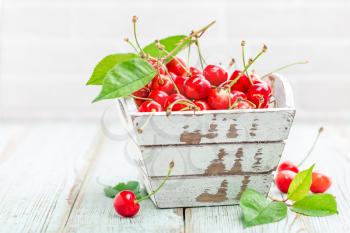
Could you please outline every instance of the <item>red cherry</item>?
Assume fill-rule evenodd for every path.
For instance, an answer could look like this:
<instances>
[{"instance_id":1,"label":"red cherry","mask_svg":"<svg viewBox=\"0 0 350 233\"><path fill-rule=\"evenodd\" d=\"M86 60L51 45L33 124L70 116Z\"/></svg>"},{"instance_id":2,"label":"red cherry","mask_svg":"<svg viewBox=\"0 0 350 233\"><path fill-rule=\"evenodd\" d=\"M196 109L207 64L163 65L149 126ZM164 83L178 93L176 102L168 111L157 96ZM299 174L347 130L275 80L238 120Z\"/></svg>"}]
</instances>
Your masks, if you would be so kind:
<instances>
[{"instance_id":1,"label":"red cherry","mask_svg":"<svg viewBox=\"0 0 350 233\"><path fill-rule=\"evenodd\" d=\"M152 99L156 102L159 103L163 108L165 105L165 103L168 97L168 94L165 92L158 90L152 90L149 95L148 98Z\"/></svg>"},{"instance_id":2,"label":"red cherry","mask_svg":"<svg viewBox=\"0 0 350 233\"><path fill-rule=\"evenodd\" d=\"M185 93L188 98L193 99L203 99L207 98L211 89L211 86L209 81L204 78L204 76L200 75L194 75L196 76L192 76L186 80L185 85Z\"/></svg>"},{"instance_id":3,"label":"red cherry","mask_svg":"<svg viewBox=\"0 0 350 233\"><path fill-rule=\"evenodd\" d=\"M143 87L140 89L134 92L133 93L132 95L137 97L146 98L149 94L150 91L148 87L146 86L144 87Z\"/></svg>"},{"instance_id":4,"label":"red cherry","mask_svg":"<svg viewBox=\"0 0 350 233\"><path fill-rule=\"evenodd\" d=\"M136 196L133 191L125 190L120 192L115 196L114 203L114 207L116 212L120 215L124 217L132 217L136 215L139 211L140 207L139 203L136 200Z\"/></svg>"},{"instance_id":5,"label":"red cherry","mask_svg":"<svg viewBox=\"0 0 350 233\"><path fill-rule=\"evenodd\" d=\"M214 65L207 65L203 71L203 74L205 77L212 85L217 86L218 86L224 82L226 82L228 77L228 74L224 68L220 66Z\"/></svg>"},{"instance_id":6,"label":"red cherry","mask_svg":"<svg viewBox=\"0 0 350 233\"><path fill-rule=\"evenodd\" d=\"M293 163L290 161L285 161L281 163L278 168L278 171L287 170L294 171L292 172L298 173L299 171L298 167Z\"/></svg>"},{"instance_id":7,"label":"red cherry","mask_svg":"<svg viewBox=\"0 0 350 233\"><path fill-rule=\"evenodd\" d=\"M171 104L178 100L187 100L187 98L180 94L177 94L177 93L169 96L165 104L165 108L168 109L168 106L169 108ZM175 103L170 110L173 111L181 111L183 109L188 107L188 105L181 103Z\"/></svg>"},{"instance_id":8,"label":"red cherry","mask_svg":"<svg viewBox=\"0 0 350 233\"><path fill-rule=\"evenodd\" d=\"M288 170L283 170L278 172L275 178L275 182L277 187L281 192L286 193L287 193L290 185L292 181L296 174L295 172Z\"/></svg>"},{"instance_id":9,"label":"red cherry","mask_svg":"<svg viewBox=\"0 0 350 233\"><path fill-rule=\"evenodd\" d=\"M143 105L142 104L144 101L145 100L139 99L134 98L134 100L137 106Z\"/></svg>"},{"instance_id":10,"label":"red cherry","mask_svg":"<svg viewBox=\"0 0 350 233\"><path fill-rule=\"evenodd\" d=\"M243 74L231 88L233 90L237 90L242 92L246 92L249 88L251 85L249 78L244 74ZM231 81L238 77L241 72L242 71L236 70L235 70L231 76L229 80Z\"/></svg>"},{"instance_id":11,"label":"red cherry","mask_svg":"<svg viewBox=\"0 0 350 233\"><path fill-rule=\"evenodd\" d=\"M178 57L175 58L177 59L172 59L168 64L167 62L166 66L168 70L168 71L180 76L185 76L187 72L186 71L184 68L184 67L188 67L187 66L185 62L182 58Z\"/></svg>"},{"instance_id":12,"label":"red cherry","mask_svg":"<svg viewBox=\"0 0 350 233\"><path fill-rule=\"evenodd\" d=\"M206 101L202 100L196 100L192 102L197 106L198 106L201 111L204 110L211 110L211 109L209 105Z\"/></svg>"},{"instance_id":13,"label":"red cherry","mask_svg":"<svg viewBox=\"0 0 350 233\"><path fill-rule=\"evenodd\" d=\"M150 58L149 60L148 58L148 61L154 68L155 69L157 70L158 68L158 73L162 75L165 75L166 73L164 68L163 65L156 61L158 60Z\"/></svg>"},{"instance_id":14,"label":"red cherry","mask_svg":"<svg viewBox=\"0 0 350 233\"><path fill-rule=\"evenodd\" d=\"M332 182L331 178L319 172L313 172L312 175L312 184L310 188L311 192L316 193L323 193L331 186Z\"/></svg>"},{"instance_id":15,"label":"red cherry","mask_svg":"<svg viewBox=\"0 0 350 233\"><path fill-rule=\"evenodd\" d=\"M239 101L235 107L237 109L254 109L255 107L256 106L249 101L245 100L240 100L242 101Z\"/></svg>"},{"instance_id":16,"label":"red cherry","mask_svg":"<svg viewBox=\"0 0 350 233\"><path fill-rule=\"evenodd\" d=\"M195 67L191 67L189 68L191 75L191 76L198 75L198 74L202 75L203 74L202 71Z\"/></svg>"},{"instance_id":17,"label":"red cherry","mask_svg":"<svg viewBox=\"0 0 350 233\"><path fill-rule=\"evenodd\" d=\"M231 93L234 97L235 98L247 99L247 98L246 94L240 91L233 90L232 92L231 90Z\"/></svg>"},{"instance_id":18,"label":"red cherry","mask_svg":"<svg viewBox=\"0 0 350 233\"><path fill-rule=\"evenodd\" d=\"M138 112L159 112L163 111L163 107L158 103L154 101L144 101L140 106L138 110L140 111Z\"/></svg>"},{"instance_id":19,"label":"red cherry","mask_svg":"<svg viewBox=\"0 0 350 233\"><path fill-rule=\"evenodd\" d=\"M185 95L185 86L185 84L184 86L185 81L189 78L185 76L175 76L175 78L173 79L179 91L182 95Z\"/></svg>"},{"instance_id":20,"label":"red cherry","mask_svg":"<svg viewBox=\"0 0 350 233\"><path fill-rule=\"evenodd\" d=\"M228 109L230 107L230 103L232 106L233 104L235 101L235 100L232 94L228 91L224 89L218 88L214 88L216 89L211 89L211 90L207 99L208 104L210 105L212 109L220 110L224 109Z\"/></svg>"},{"instance_id":21,"label":"red cherry","mask_svg":"<svg viewBox=\"0 0 350 233\"><path fill-rule=\"evenodd\" d=\"M163 75L159 76L157 75L152 81L151 89L156 90L164 91L165 92L169 95L171 95L174 91L174 86L172 82L168 76Z\"/></svg>"},{"instance_id":22,"label":"red cherry","mask_svg":"<svg viewBox=\"0 0 350 233\"><path fill-rule=\"evenodd\" d=\"M249 100L255 104L257 108L267 108L268 106L271 95L271 90L269 86L266 82L261 82L263 83L258 83L251 85L247 92L247 96L248 100Z\"/></svg>"}]
</instances>

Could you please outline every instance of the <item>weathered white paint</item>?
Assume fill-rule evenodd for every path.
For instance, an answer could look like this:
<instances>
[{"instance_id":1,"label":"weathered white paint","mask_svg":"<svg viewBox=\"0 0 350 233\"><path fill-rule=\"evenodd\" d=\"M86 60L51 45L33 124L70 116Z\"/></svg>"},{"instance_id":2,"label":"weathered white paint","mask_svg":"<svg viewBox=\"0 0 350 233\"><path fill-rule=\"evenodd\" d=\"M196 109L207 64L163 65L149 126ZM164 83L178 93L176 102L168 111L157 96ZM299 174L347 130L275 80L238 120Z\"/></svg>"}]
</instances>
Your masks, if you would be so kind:
<instances>
[{"instance_id":1,"label":"weathered white paint","mask_svg":"<svg viewBox=\"0 0 350 233\"><path fill-rule=\"evenodd\" d=\"M243 190L250 187L266 195L272 182L272 174L247 174L245 175L218 176L212 177L205 176L183 177L173 177L169 179L162 189L162 191L155 195L155 199L156 205L160 208L164 208L205 206L226 205L238 204L240 196ZM157 178L152 178L151 183L153 187L157 187L163 179Z\"/></svg>"},{"instance_id":2,"label":"weathered white paint","mask_svg":"<svg viewBox=\"0 0 350 233\"><path fill-rule=\"evenodd\" d=\"M246 172L255 172L253 173L269 172L276 169L278 163L284 147L284 141L279 142L263 143L241 143L197 145L157 146L141 146L143 160L149 176L166 176L168 169L168 165L170 161L174 161L176 165L173 169L172 174L176 176L181 175L221 175Z\"/></svg>"},{"instance_id":3,"label":"weathered white paint","mask_svg":"<svg viewBox=\"0 0 350 233\"><path fill-rule=\"evenodd\" d=\"M277 108L246 110L226 110L204 111L194 112L190 111L186 112L173 112L167 116L165 112L149 113L145 113L137 112L132 101L128 99L125 111L125 118L131 119L136 131L136 135L139 145L157 145L180 144L220 143L239 142L276 141L286 140L295 114L293 99L289 84L285 79L277 75L273 75L268 78L272 82L274 96L276 100Z\"/></svg>"}]
</instances>

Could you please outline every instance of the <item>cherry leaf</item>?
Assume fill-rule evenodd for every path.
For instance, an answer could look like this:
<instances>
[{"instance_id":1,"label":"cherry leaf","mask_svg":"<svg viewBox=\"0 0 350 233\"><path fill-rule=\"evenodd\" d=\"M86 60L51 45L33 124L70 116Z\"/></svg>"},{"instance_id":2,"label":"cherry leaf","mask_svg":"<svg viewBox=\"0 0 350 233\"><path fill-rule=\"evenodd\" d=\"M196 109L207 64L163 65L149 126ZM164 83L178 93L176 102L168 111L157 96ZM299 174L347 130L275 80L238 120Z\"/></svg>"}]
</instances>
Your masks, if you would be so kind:
<instances>
[{"instance_id":1,"label":"cherry leaf","mask_svg":"<svg viewBox=\"0 0 350 233\"><path fill-rule=\"evenodd\" d=\"M126 53L124 54L112 54L105 57L96 65L90 78L88 82L87 81L87 85L102 85L107 73L111 69L117 64L124 61L134 58L138 57L138 55L131 53Z\"/></svg>"},{"instance_id":2,"label":"cherry leaf","mask_svg":"<svg viewBox=\"0 0 350 233\"><path fill-rule=\"evenodd\" d=\"M312 172L315 165L313 165L308 169L300 172L295 176L290 185L288 191L288 199L295 201L297 201L303 199L308 193L309 192L312 181Z\"/></svg>"},{"instance_id":3,"label":"cherry leaf","mask_svg":"<svg viewBox=\"0 0 350 233\"><path fill-rule=\"evenodd\" d=\"M330 194L312 194L308 195L304 198L300 200L295 202L291 208L291 210L297 213L309 216L316 216L320 217L325 216L336 214L338 213L337 208L337 204L334 196Z\"/></svg>"}]
</instances>

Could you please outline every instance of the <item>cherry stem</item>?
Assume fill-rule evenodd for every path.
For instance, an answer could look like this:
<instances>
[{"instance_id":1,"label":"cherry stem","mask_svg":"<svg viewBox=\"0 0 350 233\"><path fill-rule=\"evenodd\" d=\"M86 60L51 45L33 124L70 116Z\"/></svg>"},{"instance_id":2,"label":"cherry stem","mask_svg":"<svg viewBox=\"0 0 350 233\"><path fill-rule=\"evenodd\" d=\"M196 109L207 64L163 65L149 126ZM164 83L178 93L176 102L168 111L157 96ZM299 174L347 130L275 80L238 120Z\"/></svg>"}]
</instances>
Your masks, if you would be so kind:
<instances>
[{"instance_id":1,"label":"cherry stem","mask_svg":"<svg viewBox=\"0 0 350 233\"><path fill-rule=\"evenodd\" d=\"M190 64L190 60L191 48L191 44L192 46L191 42L188 47L187 61L188 66Z\"/></svg>"},{"instance_id":2,"label":"cherry stem","mask_svg":"<svg viewBox=\"0 0 350 233\"><path fill-rule=\"evenodd\" d=\"M199 60L200 60L201 68L204 69L204 65L202 64L206 64L206 62L201 52L201 51L198 38L196 38L195 42L195 46L196 44Z\"/></svg>"},{"instance_id":3,"label":"cherry stem","mask_svg":"<svg viewBox=\"0 0 350 233\"><path fill-rule=\"evenodd\" d=\"M267 48L266 45L264 45L262 50L256 55L254 59L253 59L249 62L248 63L236 78L229 83L229 87L231 88L243 75L248 69L262 54L266 52ZM249 76L248 77L249 79Z\"/></svg>"},{"instance_id":4,"label":"cherry stem","mask_svg":"<svg viewBox=\"0 0 350 233\"><path fill-rule=\"evenodd\" d=\"M157 187L158 188L154 190L149 194L145 196L144 196L134 202L137 202L138 203L147 199L148 199L159 191L164 185L170 176L173 168L174 166L174 161L172 161L169 163L169 167L168 172L166 176L163 180L161 184Z\"/></svg>"},{"instance_id":5,"label":"cherry stem","mask_svg":"<svg viewBox=\"0 0 350 233\"><path fill-rule=\"evenodd\" d=\"M278 202L282 202L289 206L292 206L286 203L288 201L288 197L287 199L280 200L270 196L267 197L273 201Z\"/></svg>"},{"instance_id":6,"label":"cherry stem","mask_svg":"<svg viewBox=\"0 0 350 233\"><path fill-rule=\"evenodd\" d=\"M187 107L189 106L193 106L194 109L200 110L199 107L194 104L191 100L185 99L179 99L171 103L168 107L166 111L168 112L168 113L172 111L173 106L176 104L183 104L187 106Z\"/></svg>"},{"instance_id":7,"label":"cherry stem","mask_svg":"<svg viewBox=\"0 0 350 233\"><path fill-rule=\"evenodd\" d=\"M278 68L262 76L261 79L263 79L268 76L272 74L272 73L276 73L277 72L290 67L295 65L302 64L306 64L309 62L307 61L299 61L297 62L296 62L289 64L286 65Z\"/></svg>"},{"instance_id":8,"label":"cherry stem","mask_svg":"<svg viewBox=\"0 0 350 233\"><path fill-rule=\"evenodd\" d=\"M168 77L172 83L174 87L175 91L175 92L179 94L180 92L175 82L172 78L167 69L164 69Z\"/></svg>"},{"instance_id":9,"label":"cherry stem","mask_svg":"<svg viewBox=\"0 0 350 233\"><path fill-rule=\"evenodd\" d=\"M138 19L137 16L133 16L132 20L133 24L133 31L134 37L136 44L140 51L141 56L145 54L138 41L136 29L136 23Z\"/></svg>"},{"instance_id":10,"label":"cherry stem","mask_svg":"<svg viewBox=\"0 0 350 233\"><path fill-rule=\"evenodd\" d=\"M154 112L156 112L153 108L151 112L151 113L147 118L145 122L141 127L137 128L137 132L140 134L144 132L143 131L144 127L148 125L149 122L152 117Z\"/></svg>"},{"instance_id":11,"label":"cherry stem","mask_svg":"<svg viewBox=\"0 0 350 233\"><path fill-rule=\"evenodd\" d=\"M227 67L228 70L233 66L235 65L235 59L233 58L231 58ZM226 81L227 81L227 80L226 79Z\"/></svg>"},{"instance_id":12,"label":"cherry stem","mask_svg":"<svg viewBox=\"0 0 350 233\"><path fill-rule=\"evenodd\" d=\"M138 55L140 53L136 47L129 39L130 38L125 38L124 41L130 45L135 51Z\"/></svg>"},{"instance_id":13,"label":"cherry stem","mask_svg":"<svg viewBox=\"0 0 350 233\"><path fill-rule=\"evenodd\" d=\"M246 65L245 58L245 41L241 41L242 56L243 63L243 67L247 66ZM248 73L246 70L246 74L248 77Z\"/></svg>"},{"instance_id":14,"label":"cherry stem","mask_svg":"<svg viewBox=\"0 0 350 233\"><path fill-rule=\"evenodd\" d=\"M322 127L320 127L316 136L312 145L307 154L304 158L298 165L299 168L304 162L305 162L312 152L317 143L319 138L321 134L324 130L324 128Z\"/></svg>"},{"instance_id":15,"label":"cherry stem","mask_svg":"<svg viewBox=\"0 0 350 233\"><path fill-rule=\"evenodd\" d=\"M190 41L190 45L192 42L192 38L194 37L198 38L202 36L207 29L213 25L216 21L213 21L206 26L196 31L192 31L189 35L184 38L183 38L181 42L177 44L177 46L164 57L162 58L165 60L166 60L171 57L175 55L173 54L178 51L186 42L187 44L189 39Z\"/></svg>"},{"instance_id":16,"label":"cherry stem","mask_svg":"<svg viewBox=\"0 0 350 233\"><path fill-rule=\"evenodd\" d=\"M149 98L145 98L136 96L134 95L129 95L133 98L147 101L151 101L154 99Z\"/></svg>"}]
</instances>

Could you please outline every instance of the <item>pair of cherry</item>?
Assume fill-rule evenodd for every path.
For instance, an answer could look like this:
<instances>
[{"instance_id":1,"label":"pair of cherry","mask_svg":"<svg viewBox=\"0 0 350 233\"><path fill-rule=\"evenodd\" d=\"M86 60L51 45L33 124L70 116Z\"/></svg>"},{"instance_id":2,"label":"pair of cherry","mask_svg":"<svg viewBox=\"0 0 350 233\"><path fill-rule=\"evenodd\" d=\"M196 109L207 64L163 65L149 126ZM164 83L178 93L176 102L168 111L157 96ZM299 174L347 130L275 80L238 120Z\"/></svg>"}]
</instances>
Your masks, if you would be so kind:
<instances>
[{"instance_id":1,"label":"pair of cherry","mask_svg":"<svg viewBox=\"0 0 350 233\"><path fill-rule=\"evenodd\" d=\"M176 57L165 66L153 59L149 59L150 64L156 69L158 73L148 85L133 93L136 102L139 107L140 112L180 111L193 110L206 110L217 109L215 110L238 108L238 109L267 108L271 95L271 89L268 83L260 79L254 74L248 76L237 69L228 79L228 73L222 66L214 65L209 65L202 71L194 67L188 67L183 59Z\"/></svg>"},{"instance_id":2,"label":"pair of cherry","mask_svg":"<svg viewBox=\"0 0 350 233\"><path fill-rule=\"evenodd\" d=\"M294 164L290 161L285 161L279 165L277 174L275 178L275 183L277 187L281 192L286 193L287 193L290 185L292 181L296 175L299 171L299 168ZM312 183L310 188L311 192L316 193L324 193L330 187L332 183L331 178L326 175L319 172L313 172L312 175Z\"/></svg>"}]
</instances>

